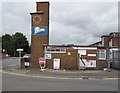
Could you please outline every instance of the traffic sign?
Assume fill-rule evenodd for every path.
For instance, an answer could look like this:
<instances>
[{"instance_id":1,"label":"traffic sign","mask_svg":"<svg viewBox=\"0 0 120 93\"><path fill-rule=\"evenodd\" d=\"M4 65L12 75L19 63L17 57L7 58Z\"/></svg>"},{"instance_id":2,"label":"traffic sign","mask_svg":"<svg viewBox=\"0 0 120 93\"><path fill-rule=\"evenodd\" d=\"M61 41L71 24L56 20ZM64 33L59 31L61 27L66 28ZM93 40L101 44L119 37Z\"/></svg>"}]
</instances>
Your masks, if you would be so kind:
<instances>
[{"instance_id":1,"label":"traffic sign","mask_svg":"<svg viewBox=\"0 0 120 93\"><path fill-rule=\"evenodd\" d=\"M23 49L17 49L17 51L23 51Z\"/></svg>"},{"instance_id":2,"label":"traffic sign","mask_svg":"<svg viewBox=\"0 0 120 93\"><path fill-rule=\"evenodd\" d=\"M44 64L45 62L45 58L39 58L39 64Z\"/></svg>"}]
</instances>

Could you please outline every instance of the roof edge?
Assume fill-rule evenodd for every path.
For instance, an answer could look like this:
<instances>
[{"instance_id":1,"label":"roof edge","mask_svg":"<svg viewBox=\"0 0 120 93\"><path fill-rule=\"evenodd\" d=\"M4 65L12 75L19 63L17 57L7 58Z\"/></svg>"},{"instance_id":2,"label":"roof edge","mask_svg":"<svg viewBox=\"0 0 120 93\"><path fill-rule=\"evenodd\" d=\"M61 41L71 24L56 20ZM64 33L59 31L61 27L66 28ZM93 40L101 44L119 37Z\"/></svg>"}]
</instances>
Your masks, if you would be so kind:
<instances>
[{"instance_id":1,"label":"roof edge","mask_svg":"<svg viewBox=\"0 0 120 93\"><path fill-rule=\"evenodd\" d=\"M31 15L34 14L44 14L44 12L42 11L38 11L36 12L30 13Z\"/></svg>"}]
</instances>

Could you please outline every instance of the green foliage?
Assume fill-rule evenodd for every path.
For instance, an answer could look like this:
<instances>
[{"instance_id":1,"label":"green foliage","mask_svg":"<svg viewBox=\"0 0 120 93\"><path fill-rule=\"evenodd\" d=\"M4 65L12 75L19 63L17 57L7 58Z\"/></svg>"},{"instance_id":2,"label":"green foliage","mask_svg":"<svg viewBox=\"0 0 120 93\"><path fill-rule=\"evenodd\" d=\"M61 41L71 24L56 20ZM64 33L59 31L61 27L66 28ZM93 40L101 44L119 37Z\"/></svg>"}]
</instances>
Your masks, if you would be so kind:
<instances>
[{"instance_id":1,"label":"green foliage","mask_svg":"<svg viewBox=\"0 0 120 93\"><path fill-rule=\"evenodd\" d=\"M15 50L21 48L25 51L22 52L22 56L23 55L27 53L30 53L30 49L29 44L26 37L21 33L18 32L12 35L12 36L8 34L3 35L2 38L2 49L5 49L5 53L6 53L12 56L18 56L18 52Z\"/></svg>"},{"instance_id":2,"label":"green foliage","mask_svg":"<svg viewBox=\"0 0 120 93\"><path fill-rule=\"evenodd\" d=\"M6 34L2 36L2 49L5 49L5 53L7 53L11 54L13 48L12 43L12 39L11 35L7 34Z\"/></svg>"},{"instance_id":3,"label":"green foliage","mask_svg":"<svg viewBox=\"0 0 120 93\"><path fill-rule=\"evenodd\" d=\"M0 37L0 44L2 41L2 37Z\"/></svg>"}]
</instances>

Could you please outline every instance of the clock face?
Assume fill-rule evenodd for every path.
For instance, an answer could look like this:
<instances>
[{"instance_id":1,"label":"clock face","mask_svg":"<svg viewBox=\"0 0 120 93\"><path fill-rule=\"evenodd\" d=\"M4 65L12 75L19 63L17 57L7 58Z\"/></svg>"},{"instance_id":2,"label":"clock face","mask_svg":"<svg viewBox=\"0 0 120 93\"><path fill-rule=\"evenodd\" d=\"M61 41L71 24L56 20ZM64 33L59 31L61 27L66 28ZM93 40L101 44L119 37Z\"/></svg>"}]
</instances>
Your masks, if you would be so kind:
<instances>
[{"instance_id":1,"label":"clock face","mask_svg":"<svg viewBox=\"0 0 120 93\"><path fill-rule=\"evenodd\" d=\"M33 17L33 21L34 23L39 24L41 21L41 16L39 15L37 15Z\"/></svg>"}]
</instances>

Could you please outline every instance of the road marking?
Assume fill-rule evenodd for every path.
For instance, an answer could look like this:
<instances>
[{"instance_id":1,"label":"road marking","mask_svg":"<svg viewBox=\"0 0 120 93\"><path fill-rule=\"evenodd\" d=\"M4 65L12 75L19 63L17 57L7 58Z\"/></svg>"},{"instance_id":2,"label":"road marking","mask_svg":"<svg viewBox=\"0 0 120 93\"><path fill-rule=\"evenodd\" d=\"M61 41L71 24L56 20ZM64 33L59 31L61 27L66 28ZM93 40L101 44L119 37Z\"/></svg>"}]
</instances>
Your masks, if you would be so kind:
<instances>
[{"instance_id":1,"label":"road marking","mask_svg":"<svg viewBox=\"0 0 120 93\"><path fill-rule=\"evenodd\" d=\"M102 79L98 78L88 78L91 80L113 80L120 79L120 78L100 78Z\"/></svg>"},{"instance_id":2,"label":"road marking","mask_svg":"<svg viewBox=\"0 0 120 93\"><path fill-rule=\"evenodd\" d=\"M0 71L2 73L3 73L7 74L20 76L31 77L39 78L43 78L46 79L44 78L49 79L70 79L79 80L83 80L84 79L85 81L85 78L88 80L113 80L120 79L120 78L100 78L102 79L98 78L86 78L86 77L84 78L85 77L78 78L69 78L59 77L45 76L37 76L33 74L32 75L28 75L17 73L9 72L1 70Z\"/></svg>"},{"instance_id":3,"label":"road marking","mask_svg":"<svg viewBox=\"0 0 120 93\"><path fill-rule=\"evenodd\" d=\"M30 77L43 78L56 79L83 79L81 78L69 78L57 77L45 76L37 76L33 74L32 75L28 75L16 73L4 71L0 70L0 72L7 74L16 75L21 76Z\"/></svg>"}]
</instances>

